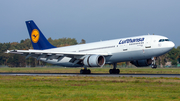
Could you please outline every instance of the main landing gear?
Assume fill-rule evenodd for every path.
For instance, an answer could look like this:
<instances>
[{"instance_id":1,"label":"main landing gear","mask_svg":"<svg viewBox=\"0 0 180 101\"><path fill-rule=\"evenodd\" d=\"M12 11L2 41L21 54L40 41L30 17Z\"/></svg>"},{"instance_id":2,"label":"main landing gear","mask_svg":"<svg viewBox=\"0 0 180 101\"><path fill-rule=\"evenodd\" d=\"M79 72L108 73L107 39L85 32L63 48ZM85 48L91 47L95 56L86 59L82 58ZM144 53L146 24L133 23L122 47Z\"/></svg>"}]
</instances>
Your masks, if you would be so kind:
<instances>
[{"instance_id":1,"label":"main landing gear","mask_svg":"<svg viewBox=\"0 0 180 101\"><path fill-rule=\"evenodd\" d=\"M120 70L115 68L117 67L117 63L113 63L113 69L110 69L109 72L111 74L119 74L120 72Z\"/></svg>"},{"instance_id":2,"label":"main landing gear","mask_svg":"<svg viewBox=\"0 0 180 101\"><path fill-rule=\"evenodd\" d=\"M80 70L80 74L91 74L91 73L90 69L87 69L87 67L83 67L85 68Z\"/></svg>"},{"instance_id":3,"label":"main landing gear","mask_svg":"<svg viewBox=\"0 0 180 101\"><path fill-rule=\"evenodd\" d=\"M109 72L111 74L119 74L120 72L120 70L115 68L117 67L117 63L113 63L113 69L110 69ZM80 70L80 74L91 74L91 73L90 69L87 69L87 67L83 67L85 68Z\"/></svg>"}]
</instances>

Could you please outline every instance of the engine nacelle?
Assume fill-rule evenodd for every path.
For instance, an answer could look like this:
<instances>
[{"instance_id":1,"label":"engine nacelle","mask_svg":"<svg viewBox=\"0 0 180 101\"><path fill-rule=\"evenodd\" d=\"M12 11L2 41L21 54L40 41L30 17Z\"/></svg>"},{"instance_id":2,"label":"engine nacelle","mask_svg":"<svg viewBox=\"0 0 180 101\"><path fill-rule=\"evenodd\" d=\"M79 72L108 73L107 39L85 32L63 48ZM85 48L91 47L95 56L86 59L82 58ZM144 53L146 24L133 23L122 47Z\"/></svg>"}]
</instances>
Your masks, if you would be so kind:
<instances>
[{"instance_id":1,"label":"engine nacelle","mask_svg":"<svg viewBox=\"0 0 180 101\"><path fill-rule=\"evenodd\" d=\"M83 64L88 67L101 67L105 64L105 60L104 56L98 55L88 55L90 56L86 56L83 61Z\"/></svg>"},{"instance_id":2,"label":"engine nacelle","mask_svg":"<svg viewBox=\"0 0 180 101\"><path fill-rule=\"evenodd\" d=\"M145 60L136 60L129 62L131 63L137 67L139 67L148 66L152 64L152 59L147 59Z\"/></svg>"}]
</instances>

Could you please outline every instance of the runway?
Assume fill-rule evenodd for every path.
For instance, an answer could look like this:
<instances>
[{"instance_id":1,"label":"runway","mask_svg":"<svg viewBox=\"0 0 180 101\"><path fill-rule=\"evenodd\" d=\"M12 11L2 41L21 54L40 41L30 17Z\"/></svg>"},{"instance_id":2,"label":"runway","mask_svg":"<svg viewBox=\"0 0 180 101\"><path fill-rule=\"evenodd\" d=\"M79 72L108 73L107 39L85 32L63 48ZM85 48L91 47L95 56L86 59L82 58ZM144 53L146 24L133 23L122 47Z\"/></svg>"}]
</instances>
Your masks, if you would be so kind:
<instances>
[{"instance_id":1,"label":"runway","mask_svg":"<svg viewBox=\"0 0 180 101\"><path fill-rule=\"evenodd\" d=\"M71 73L0 73L0 75L9 76L7 75L11 76L9 75L14 76L83 76L98 77L175 77L180 78L180 74L113 74L97 73L87 74Z\"/></svg>"}]
</instances>

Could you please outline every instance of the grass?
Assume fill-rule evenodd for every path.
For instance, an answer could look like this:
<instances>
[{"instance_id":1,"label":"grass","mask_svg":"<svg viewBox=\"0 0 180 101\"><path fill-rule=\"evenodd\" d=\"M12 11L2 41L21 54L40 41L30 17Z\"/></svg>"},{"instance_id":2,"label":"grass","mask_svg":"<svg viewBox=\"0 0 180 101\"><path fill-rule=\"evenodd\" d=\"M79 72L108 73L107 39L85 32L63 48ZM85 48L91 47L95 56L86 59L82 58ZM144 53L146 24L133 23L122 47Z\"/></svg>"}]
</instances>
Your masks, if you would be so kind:
<instances>
[{"instance_id":1,"label":"grass","mask_svg":"<svg viewBox=\"0 0 180 101\"><path fill-rule=\"evenodd\" d=\"M62 68L64 67L56 68L58 67L54 68L40 67L36 67L32 68L0 68L0 72L2 73L7 72L13 72L11 73L15 72L28 73L79 73L79 72L81 68ZM155 69L147 68L118 68L120 69L120 73L139 74L139 73L142 74L180 74L180 69L178 68L159 68ZM91 69L91 73L109 73L109 69L111 68L88 68Z\"/></svg>"},{"instance_id":2,"label":"grass","mask_svg":"<svg viewBox=\"0 0 180 101\"><path fill-rule=\"evenodd\" d=\"M118 100L125 101L165 101L163 100L170 101L179 101L180 97L180 78L156 77L152 78L146 77L97 77L65 76L0 76L0 100L5 101L13 100L14 101L25 101L23 100L32 101L60 101L58 100L65 101L106 101L111 100L116 101L120 101ZM80 68L47 68L43 67L43 68L37 67L39 68L0 68L0 72L12 72L33 73L79 73ZM129 73L133 74L137 73L158 74L180 74L180 69L176 68L160 68L156 69L146 68L120 68L121 73ZM91 68L92 73L108 73L109 68Z\"/></svg>"},{"instance_id":3,"label":"grass","mask_svg":"<svg viewBox=\"0 0 180 101\"><path fill-rule=\"evenodd\" d=\"M179 101L180 97L180 78L170 78L162 77L158 78L138 77L87 77L73 76L75 77L69 76L0 76L0 100L7 101L7 100L11 100L24 101L24 100L31 101L35 100L36 101L51 101L49 100L56 101L60 101L58 100L67 101L105 101L111 100L116 101L120 101L118 100L125 101L129 100L138 101L149 101L147 100L154 101L165 101L163 100L170 101Z\"/></svg>"}]
</instances>

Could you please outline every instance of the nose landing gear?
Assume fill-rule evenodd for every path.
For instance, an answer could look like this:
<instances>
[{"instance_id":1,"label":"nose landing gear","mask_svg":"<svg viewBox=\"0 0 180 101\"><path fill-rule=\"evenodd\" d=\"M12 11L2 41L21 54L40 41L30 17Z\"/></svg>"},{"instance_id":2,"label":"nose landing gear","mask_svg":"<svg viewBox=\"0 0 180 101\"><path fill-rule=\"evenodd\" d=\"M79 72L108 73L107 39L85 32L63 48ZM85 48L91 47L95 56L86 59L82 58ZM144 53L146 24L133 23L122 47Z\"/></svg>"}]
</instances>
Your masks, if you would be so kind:
<instances>
[{"instance_id":1,"label":"nose landing gear","mask_svg":"<svg viewBox=\"0 0 180 101\"><path fill-rule=\"evenodd\" d=\"M157 65L152 64L151 67L152 69L156 69L157 67Z\"/></svg>"},{"instance_id":2,"label":"nose landing gear","mask_svg":"<svg viewBox=\"0 0 180 101\"><path fill-rule=\"evenodd\" d=\"M152 69L156 69L157 67L157 65L155 63L155 58L153 57L152 61L153 59L151 67Z\"/></svg>"}]
</instances>

